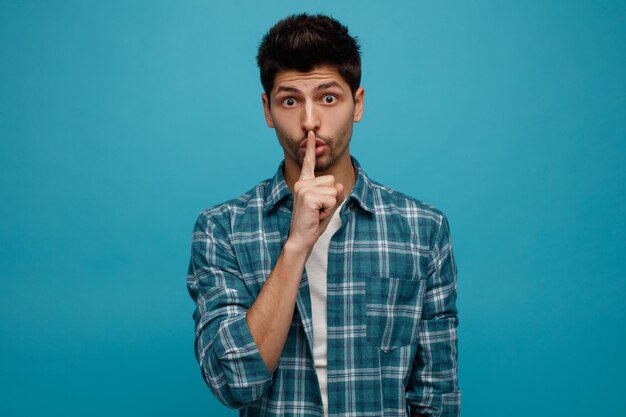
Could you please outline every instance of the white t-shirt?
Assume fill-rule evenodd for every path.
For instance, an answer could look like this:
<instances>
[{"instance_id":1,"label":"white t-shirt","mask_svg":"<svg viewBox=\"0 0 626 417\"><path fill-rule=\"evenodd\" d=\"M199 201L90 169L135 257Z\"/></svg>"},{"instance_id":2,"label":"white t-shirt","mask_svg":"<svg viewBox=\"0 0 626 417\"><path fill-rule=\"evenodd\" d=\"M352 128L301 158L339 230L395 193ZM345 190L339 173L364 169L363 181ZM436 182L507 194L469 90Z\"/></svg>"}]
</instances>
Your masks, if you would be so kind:
<instances>
[{"instance_id":1,"label":"white t-shirt","mask_svg":"<svg viewBox=\"0 0 626 417\"><path fill-rule=\"evenodd\" d=\"M315 244L305 265L310 290L312 315L313 335L313 352L316 372L319 380L325 417L328 415L327 365L327 273L329 244L333 235L342 225L339 213L345 201L336 209L327 227Z\"/></svg>"}]
</instances>

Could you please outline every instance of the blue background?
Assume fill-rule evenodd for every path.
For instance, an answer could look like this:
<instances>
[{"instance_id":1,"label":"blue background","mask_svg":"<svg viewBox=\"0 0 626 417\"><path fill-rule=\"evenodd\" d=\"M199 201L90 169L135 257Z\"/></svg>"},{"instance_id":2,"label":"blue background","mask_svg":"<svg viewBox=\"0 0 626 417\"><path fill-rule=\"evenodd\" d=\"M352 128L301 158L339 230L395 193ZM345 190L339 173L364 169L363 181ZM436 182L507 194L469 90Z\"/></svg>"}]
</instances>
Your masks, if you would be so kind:
<instances>
[{"instance_id":1,"label":"blue background","mask_svg":"<svg viewBox=\"0 0 626 417\"><path fill-rule=\"evenodd\" d=\"M273 131L264 125L255 55L261 36L279 18L302 11L330 13L345 23L362 42L366 102L364 119L356 128L351 149L371 177L438 207L448 214L459 272L460 372L464 416L625 416L624 387L626 207L626 3L621 1L435 2L325 2L11 1L1 0L0 15L0 416L139 416L237 415L217 402L203 382L193 354L193 306L185 284L192 226L200 209L239 195L273 174L283 155Z\"/></svg>"}]
</instances>

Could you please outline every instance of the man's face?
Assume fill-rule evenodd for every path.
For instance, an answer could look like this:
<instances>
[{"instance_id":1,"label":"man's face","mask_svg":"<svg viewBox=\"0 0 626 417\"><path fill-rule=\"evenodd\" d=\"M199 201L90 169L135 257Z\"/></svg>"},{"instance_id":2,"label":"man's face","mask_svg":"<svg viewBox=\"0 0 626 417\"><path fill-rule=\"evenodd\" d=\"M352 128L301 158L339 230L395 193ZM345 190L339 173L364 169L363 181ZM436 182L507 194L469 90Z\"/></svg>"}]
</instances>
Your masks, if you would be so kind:
<instances>
[{"instance_id":1,"label":"man's face","mask_svg":"<svg viewBox=\"0 0 626 417\"><path fill-rule=\"evenodd\" d=\"M316 135L316 171L325 172L349 149L353 123L362 119L364 90L359 88L353 97L349 86L333 66L320 66L309 72L301 72L290 70L280 72L276 75L270 101L264 93L262 97L267 125L274 128L285 155L286 163L295 163L301 167L304 159L307 133L311 129Z\"/></svg>"}]
</instances>

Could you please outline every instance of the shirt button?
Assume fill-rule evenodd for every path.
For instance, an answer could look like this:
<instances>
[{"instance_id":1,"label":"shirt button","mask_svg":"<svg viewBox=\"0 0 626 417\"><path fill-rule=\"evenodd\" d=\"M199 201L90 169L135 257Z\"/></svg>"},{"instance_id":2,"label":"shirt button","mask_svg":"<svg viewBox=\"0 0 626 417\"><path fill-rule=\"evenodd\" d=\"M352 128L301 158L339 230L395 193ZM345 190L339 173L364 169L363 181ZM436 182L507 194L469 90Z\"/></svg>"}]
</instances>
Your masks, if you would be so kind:
<instances>
[{"instance_id":1,"label":"shirt button","mask_svg":"<svg viewBox=\"0 0 626 417\"><path fill-rule=\"evenodd\" d=\"M317 397L314 400L315 405L319 406L323 403L322 402L321 398Z\"/></svg>"}]
</instances>

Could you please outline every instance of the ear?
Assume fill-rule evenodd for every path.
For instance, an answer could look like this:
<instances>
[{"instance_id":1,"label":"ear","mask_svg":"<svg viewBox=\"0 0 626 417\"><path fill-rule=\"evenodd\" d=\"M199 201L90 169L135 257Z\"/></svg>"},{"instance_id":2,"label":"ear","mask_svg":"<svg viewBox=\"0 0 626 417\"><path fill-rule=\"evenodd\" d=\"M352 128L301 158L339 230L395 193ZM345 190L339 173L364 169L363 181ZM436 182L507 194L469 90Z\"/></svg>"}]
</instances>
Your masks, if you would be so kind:
<instances>
[{"instance_id":1,"label":"ear","mask_svg":"<svg viewBox=\"0 0 626 417\"><path fill-rule=\"evenodd\" d=\"M270 128L274 128L274 125L273 120L271 115L269 99L266 94L267 93L262 93L261 98L262 96L262 101L264 110L264 114L266 122L266 123Z\"/></svg>"},{"instance_id":2,"label":"ear","mask_svg":"<svg viewBox=\"0 0 626 417\"><path fill-rule=\"evenodd\" d=\"M355 103L354 108L354 119L353 117L354 122L359 122L361 119L363 114L364 106L364 89L363 87L359 87L356 92L355 94L354 103Z\"/></svg>"}]
</instances>

